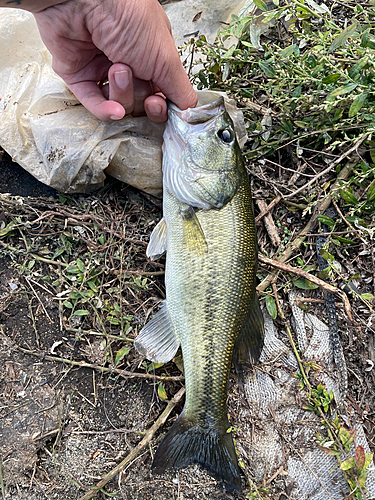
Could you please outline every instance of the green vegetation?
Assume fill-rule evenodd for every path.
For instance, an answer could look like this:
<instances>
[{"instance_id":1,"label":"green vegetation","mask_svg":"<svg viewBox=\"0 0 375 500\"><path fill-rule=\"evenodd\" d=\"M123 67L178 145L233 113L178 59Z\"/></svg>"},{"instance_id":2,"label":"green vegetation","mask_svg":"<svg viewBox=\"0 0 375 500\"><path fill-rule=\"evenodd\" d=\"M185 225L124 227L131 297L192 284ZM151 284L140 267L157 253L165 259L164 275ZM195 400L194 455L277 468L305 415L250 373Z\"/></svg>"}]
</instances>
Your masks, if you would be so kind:
<instances>
[{"instance_id":1,"label":"green vegetation","mask_svg":"<svg viewBox=\"0 0 375 500\"><path fill-rule=\"evenodd\" d=\"M222 29L214 42L208 42L204 36L188 41L183 52L195 57L195 64L187 57L194 83L201 89L225 91L238 102L244 113L249 140L243 151L256 189L262 189L269 204L278 194L280 199L274 220L281 238L278 248L260 242L260 251L275 260L292 263L295 268L317 274L315 239L309 241L306 237L319 223L328 228L327 240L320 253L327 263L327 269L319 276L338 286L359 278L359 267L350 273L339 263L346 259L353 263L356 256L372 253L375 224L375 2L327 2L319 4L312 0L275 0L267 5L263 0L253 0L257 8L256 13L241 18L234 16L230 25ZM320 416L325 431L316 437L322 450L337 457L339 466L345 475L350 493L347 499L366 499L365 481L372 454L366 453L362 446L354 446L354 433L334 411L334 397L321 383L313 387L309 374L320 370L320 366L302 361L294 345L301 371L299 375L301 387L307 393L304 408ZM267 309L272 318L284 318L277 297L277 288L286 291L292 286L312 291L316 286L303 276L282 275L275 286L276 274L267 275L260 271L259 275ZM367 308L367 314L373 314L374 288L361 285L361 293L351 292L352 307ZM299 219L311 217L304 230L296 235L293 227L285 223L285 213L298 214ZM325 211L331 203L336 208L336 216L328 216ZM262 498L260 492L255 490L249 497ZM295 184L301 173L305 175L299 184ZM362 268L373 265L371 259Z\"/></svg>"}]
</instances>

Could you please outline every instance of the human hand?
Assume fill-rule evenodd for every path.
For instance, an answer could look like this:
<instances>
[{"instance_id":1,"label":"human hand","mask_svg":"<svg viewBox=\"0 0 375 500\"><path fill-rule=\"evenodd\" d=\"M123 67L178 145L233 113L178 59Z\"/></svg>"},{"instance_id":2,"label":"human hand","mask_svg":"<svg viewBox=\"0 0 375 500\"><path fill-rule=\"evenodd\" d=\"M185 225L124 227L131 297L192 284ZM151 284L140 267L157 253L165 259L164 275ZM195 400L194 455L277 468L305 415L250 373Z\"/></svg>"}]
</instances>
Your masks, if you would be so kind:
<instances>
[{"instance_id":1,"label":"human hand","mask_svg":"<svg viewBox=\"0 0 375 500\"><path fill-rule=\"evenodd\" d=\"M92 0L67 0L47 7L42 10L33 10L42 38L53 57L53 69L64 80L80 102L100 120L117 120L130 113L135 116L146 113L154 122L164 122L167 118L167 104L160 92L182 109L196 106L197 97L182 66L171 32L169 20L157 0L103 0L99 2ZM108 85L97 85L108 79Z\"/></svg>"}]
</instances>

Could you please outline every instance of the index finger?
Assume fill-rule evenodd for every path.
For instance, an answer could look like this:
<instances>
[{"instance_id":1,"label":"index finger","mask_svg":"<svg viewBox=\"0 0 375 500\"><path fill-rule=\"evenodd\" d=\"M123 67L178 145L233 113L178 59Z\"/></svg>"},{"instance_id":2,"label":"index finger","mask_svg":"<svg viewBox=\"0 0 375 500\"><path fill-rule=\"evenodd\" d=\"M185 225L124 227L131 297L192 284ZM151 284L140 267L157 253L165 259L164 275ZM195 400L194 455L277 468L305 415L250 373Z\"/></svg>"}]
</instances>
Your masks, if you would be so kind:
<instances>
[{"instance_id":1,"label":"index finger","mask_svg":"<svg viewBox=\"0 0 375 500\"><path fill-rule=\"evenodd\" d=\"M98 85L92 81L83 81L79 82L68 84L69 88L86 109L87 109L99 119L104 121L115 120L119 120L125 116L125 109L121 104L115 101L106 99Z\"/></svg>"}]
</instances>

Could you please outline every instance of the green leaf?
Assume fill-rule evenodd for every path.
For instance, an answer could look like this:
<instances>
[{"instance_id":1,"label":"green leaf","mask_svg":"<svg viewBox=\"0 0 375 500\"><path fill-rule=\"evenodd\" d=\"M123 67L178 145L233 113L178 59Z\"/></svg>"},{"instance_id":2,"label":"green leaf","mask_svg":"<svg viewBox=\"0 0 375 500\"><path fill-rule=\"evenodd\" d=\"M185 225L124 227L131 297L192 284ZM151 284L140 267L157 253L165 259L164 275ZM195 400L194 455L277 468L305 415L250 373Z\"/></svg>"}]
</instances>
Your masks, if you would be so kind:
<instances>
[{"instance_id":1,"label":"green leaf","mask_svg":"<svg viewBox=\"0 0 375 500\"><path fill-rule=\"evenodd\" d=\"M184 373L184 369L182 356L180 355L178 355L174 357L173 360L177 367L183 375Z\"/></svg>"},{"instance_id":2,"label":"green leaf","mask_svg":"<svg viewBox=\"0 0 375 500\"><path fill-rule=\"evenodd\" d=\"M225 60L232 56L236 48L236 45L234 44L228 49L222 57L222 60Z\"/></svg>"},{"instance_id":3,"label":"green leaf","mask_svg":"<svg viewBox=\"0 0 375 500\"><path fill-rule=\"evenodd\" d=\"M361 298L365 300L374 300L375 298L375 296L373 294L369 293L363 293L362 295L361 293Z\"/></svg>"},{"instance_id":4,"label":"green leaf","mask_svg":"<svg viewBox=\"0 0 375 500\"><path fill-rule=\"evenodd\" d=\"M12 231L16 224L14 222L10 222L6 227L0 230L0 238L5 236L10 232Z\"/></svg>"},{"instance_id":5,"label":"green leaf","mask_svg":"<svg viewBox=\"0 0 375 500\"><path fill-rule=\"evenodd\" d=\"M353 24L341 32L335 39L331 45L328 50L328 52L332 52L343 45L356 31L358 23L354 22Z\"/></svg>"},{"instance_id":6,"label":"green leaf","mask_svg":"<svg viewBox=\"0 0 375 500\"><path fill-rule=\"evenodd\" d=\"M375 178L370 185L368 190L367 193L367 198L366 198L368 202L371 202L375 200Z\"/></svg>"},{"instance_id":7,"label":"green leaf","mask_svg":"<svg viewBox=\"0 0 375 500\"><path fill-rule=\"evenodd\" d=\"M302 278L301 278L294 281L294 285L300 289L309 290L318 288L318 285L317 285L306 279Z\"/></svg>"},{"instance_id":8,"label":"green leaf","mask_svg":"<svg viewBox=\"0 0 375 500\"><path fill-rule=\"evenodd\" d=\"M269 11L268 10L267 5L263 0L253 0L254 4L261 10L265 12Z\"/></svg>"},{"instance_id":9,"label":"green leaf","mask_svg":"<svg viewBox=\"0 0 375 500\"><path fill-rule=\"evenodd\" d=\"M323 3L320 5L313 0L307 0L307 2L309 5L316 13L321 14L329 14L330 12L327 6Z\"/></svg>"},{"instance_id":10,"label":"green leaf","mask_svg":"<svg viewBox=\"0 0 375 500\"><path fill-rule=\"evenodd\" d=\"M129 353L131 347L125 346L118 351L115 358L115 366L117 366L124 357Z\"/></svg>"},{"instance_id":11,"label":"green leaf","mask_svg":"<svg viewBox=\"0 0 375 500\"><path fill-rule=\"evenodd\" d=\"M279 50L278 56L282 57L287 58L291 55L294 54L297 46L296 44L293 44L291 45L280 51Z\"/></svg>"},{"instance_id":12,"label":"green leaf","mask_svg":"<svg viewBox=\"0 0 375 500\"><path fill-rule=\"evenodd\" d=\"M375 48L375 40L373 36L371 35L370 30L371 29L367 29L362 35L361 39L361 43L362 47L369 48L369 49L374 50Z\"/></svg>"},{"instance_id":13,"label":"green leaf","mask_svg":"<svg viewBox=\"0 0 375 500\"><path fill-rule=\"evenodd\" d=\"M330 84L335 83L340 79L341 75L342 74L337 73L336 74L332 74L322 79L322 82L326 84Z\"/></svg>"},{"instance_id":14,"label":"green leaf","mask_svg":"<svg viewBox=\"0 0 375 500\"><path fill-rule=\"evenodd\" d=\"M66 269L66 272L73 274L77 274L79 271L78 267L76 266L69 265Z\"/></svg>"},{"instance_id":15,"label":"green leaf","mask_svg":"<svg viewBox=\"0 0 375 500\"><path fill-rule=\"evenodd\" d=\"M85 310L76 310L73 314L77 316L85 316L89 314L89 311Z\"/></svg>"},{"instance_id":16,"label":"green leaf","mask_svg":"<svg viewBox=\"0 0 375 500\"><path fill-rule=\"evenodd\" d=\"M332 230L335 225L335 221L331 218L323 215L319 215L317 218L319 222L320 222L328 226L329 226Z\"/></svg>"},{"instance_id":17,"label":"green leaf","mask_svg":"<svg viewBox=\"0 0 375 500\"><path fill-rule=\"evenodd\" d=\"M166 391L162 382L161 381L158 385L158 396L159 396L161 400L165 401L167 399L167 395Z\"/></svg>"},{"instance_id":18,"label":"green leaf","mask_svg":"<svg viewBox=\"0 0 375 500\"><path fill-rule=\"evenodd\" d=\"M351 205L354 205L358 204L358 200L357 199L353 193L352 189L348 187L349 188L342 189L340 190L340 194L341 196L344 200L345 201Z\"/></svg>"},{"instance_id":19,"label":"green leaf","mask_svg":"<svg viewBox=\"0 0 375 500\"><path fill-rule=\"evenodd\" d=\"M332 261L334 260L334 256L328 252L325 248L321 248L319 249L319 253L322 257L322 258L328 261Z\"/></svg>"},{"instance_id":20,"label":"green leaf","mask_svg":"<svg viewBox=\"0 0 375 500\"><path fill-rule=\"evenodd\" d=\"M66 300L63 303L63 305L69 309L72 309L73 307L72 303Z\"/></svg>"},{"instance_id":21,"label":"green leaf","mask_svg":"<svg viewBox=\"0 0 375 500\"><path fill-rule=\"evenodd\" d=\"M358 84L354 82L350 82L343 85L341 86L332 91L329 95L332 97L336 97L342 95L352 92L358 85Z\"/></svg>"},{"instance_id":22,"label":"green leaf","mask_svg":"<svg viewBox=\"0 0 375 500\"><path fill-rule=\"evenodd\" d=\"M358 114L359 110L363 107L366 102L368 97L368 93L360 93L354 100L350 107L349 112L349 117L352 117Z\"/></svg>"},{"instance_id":23,"label":"green leaf","mask_svg":"<svg viewBox=\"0 0 375 500\"><path fill-rule=\"evenodd\" d=\"M91 281L88 281L87 283L93 292L97 293L98 291L98 289L96 285L93 281L89 280Z\"/></svg>"},{"instance_id":24,"label":"green leaf","mask_svg":"<svg viewBox=\"0 0 375 500\"><path fill-rule=\"evenodd\" d=\"M353 244L357 244L356 242L347 238L346 238L339 236L334 236L332 239L333 242L338 243L348 244L352 245ZM335 241L336 240L338 241Z\"/></svg>"},{"instance_id":25,"label":"green leaf","mask_svg":"<svg viewBox=\"0 0 375 500\"><path fill-rule=\"evenodd\" d=\"M149 374L150 373L164 365L164 363L154 363L152 362L147 365L146 370Z\"/></svg>"},{"instance_id":26,"label":"green leaf","mask_svg":"<svg viewBox=\"0 0 375 500\"><path fill-rule=\"evenodd\" d=\"M53 260L57 257L64 253L66 249L65 247L60 247L60 248L56 250L56 251L53 255Z\"/></svg>"},{"instance_id":27,"label":"green leaf","mask_svg":"<svg viewBox=\"0 0 375 500\"><path fill-rule=\"evenodd\" d=\"M259 65L261 69L268 77L273 78L275 75L275 71L268 63L264 61L260 61L259 64Z\"/></svg>"},{"instance_id":28,"label":"green leaf","mask_svg":"<svg viewBox=\"0 0 375 500\"><path fill-rule=\"evenodd\" d=\"M76 263L78 268L81 273L84 273L85 271L85 266L82 260L78 259L77 259Z\"/></svg>"},{"instance_id":29,"label":"green leaf","mask_svg":"<svg viewBox=\"0 0 375 500\"><path fill-rule=\"evenodd\" d=\"M350 457L343 462L340 467L341 470L348 470L354 468L356 464L355 465L355 461L353 457Z\"/></svg>"},{"instance_id":30,"label":"green leaf","mask_svg":"<svg viewBox=\"0 0 375 500\"><path fill-rule=\"evenodd\" d=\"M275 299L271 296L269 294L266 298L266 305L268 312L272 318L273 319L275 319L277 316L277 309Z\"/></svg>"}]
</instances>

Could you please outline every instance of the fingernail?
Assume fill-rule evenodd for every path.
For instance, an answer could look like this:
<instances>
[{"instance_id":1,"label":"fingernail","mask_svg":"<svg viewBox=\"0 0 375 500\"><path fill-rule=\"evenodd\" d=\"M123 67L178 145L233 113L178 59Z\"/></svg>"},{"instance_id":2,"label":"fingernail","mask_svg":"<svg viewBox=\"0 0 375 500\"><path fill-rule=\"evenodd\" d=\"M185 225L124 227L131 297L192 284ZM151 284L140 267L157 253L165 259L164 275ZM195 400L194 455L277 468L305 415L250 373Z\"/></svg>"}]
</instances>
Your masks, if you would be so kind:
<instances>
[{"instance_id":1,"label":"fingernail","mask_svg":"<svg viewBox=\"0 0 375 500\"><path fill-rule=\"evenodd\" d=\"M118 71L114 73L114 77L116 84L119 88L124 89L128 87L130 79L129 78L129 74L128 70L121 70L123 71Z\"/></svg>"},{"instance_id":2,"label":"fingernail","mask_svg":"<svg viewBox=\"0 0 375 500\"><path fill-rule=\"evenodd\" d=\"M113 115L110 115L110 119L113 120L120 120L122 117L117 116Z\"/></svg>"},{"instance_id":3,"label":"fingernail","mask_svg":"<svg viewBox=\"0 0 375 500\"><path fill-rule=\"evenodd\" d=\"M162 112L162 106L158 104L149 104L148 108L149 112L150 113L154 115L160 115Z\"/></svg>"}]
</instances>

